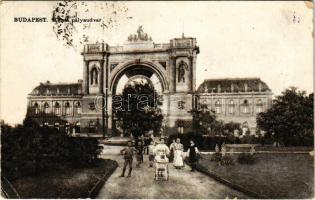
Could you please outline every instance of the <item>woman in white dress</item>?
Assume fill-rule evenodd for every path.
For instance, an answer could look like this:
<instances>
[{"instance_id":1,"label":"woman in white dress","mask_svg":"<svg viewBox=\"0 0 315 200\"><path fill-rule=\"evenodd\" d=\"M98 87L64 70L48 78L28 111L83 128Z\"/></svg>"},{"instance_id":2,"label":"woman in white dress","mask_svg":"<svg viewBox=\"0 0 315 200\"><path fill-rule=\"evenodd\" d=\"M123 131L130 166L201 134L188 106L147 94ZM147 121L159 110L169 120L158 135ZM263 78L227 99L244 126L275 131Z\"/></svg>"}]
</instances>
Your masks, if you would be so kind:
<instances>
[{"instance_id":1,"label":"woman in white dress","mask_svg":"<svg viewBox=\"0 0 315 200\"><path fill-rule=\"evenodd\" d=\"M184 150L183 146L180 142L180 139L178 138L177 137L176 142L173 147L174 151L174 159L173 164L175 168L179 169L183 167L184 166L183 157L183 150Z\"/></svg>"}]
</instances>

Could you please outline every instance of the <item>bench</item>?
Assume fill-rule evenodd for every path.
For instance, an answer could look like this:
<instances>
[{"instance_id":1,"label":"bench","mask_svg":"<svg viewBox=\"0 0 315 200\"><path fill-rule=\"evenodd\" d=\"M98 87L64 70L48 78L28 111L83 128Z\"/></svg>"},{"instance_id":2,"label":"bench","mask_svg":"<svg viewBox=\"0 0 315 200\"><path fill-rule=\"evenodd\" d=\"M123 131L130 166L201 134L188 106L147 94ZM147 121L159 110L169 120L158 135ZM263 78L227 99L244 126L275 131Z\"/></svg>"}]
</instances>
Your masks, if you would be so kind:
<instances>
[{"instance_id":1,"label":"bench","mask_svg":"<svg viewBox=\"0 0 315 200\"><path fill-rule=\"evenodd\" d=\"M260 145L258 144L225 144L226 152L227 153L254 153L255 151L255 147Z\"/></svg>"}]
</instances>

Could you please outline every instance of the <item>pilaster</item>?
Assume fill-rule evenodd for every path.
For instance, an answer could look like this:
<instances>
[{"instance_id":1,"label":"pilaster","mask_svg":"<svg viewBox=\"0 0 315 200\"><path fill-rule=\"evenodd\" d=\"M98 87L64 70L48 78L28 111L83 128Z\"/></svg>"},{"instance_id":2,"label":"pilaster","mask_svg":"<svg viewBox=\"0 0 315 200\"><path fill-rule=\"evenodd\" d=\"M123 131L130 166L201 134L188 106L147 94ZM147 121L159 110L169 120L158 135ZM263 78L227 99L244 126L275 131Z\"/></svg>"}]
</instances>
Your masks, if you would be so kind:
<instances>
[{"instance_id":1,"label":"pilaster","mask_svg":"<svg viewBox=\"0 0 315 200\"><path fill-rule=\"evenodd\" d=\"M83 73L83 94L88 95L89 93L89 69L88 71L89 66L89 62L88 60L84 60Z\"/></svg>"}]
</instances>

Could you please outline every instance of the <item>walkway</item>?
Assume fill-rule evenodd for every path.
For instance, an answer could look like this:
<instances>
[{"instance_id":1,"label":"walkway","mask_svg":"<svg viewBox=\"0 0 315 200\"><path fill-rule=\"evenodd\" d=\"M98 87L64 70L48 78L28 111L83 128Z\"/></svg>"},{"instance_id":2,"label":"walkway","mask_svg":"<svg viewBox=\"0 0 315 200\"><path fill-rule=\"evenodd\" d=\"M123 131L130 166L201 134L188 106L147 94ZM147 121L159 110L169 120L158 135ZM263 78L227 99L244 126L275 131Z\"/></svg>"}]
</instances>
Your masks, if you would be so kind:
<instances>
[{"instance_id":1,"label":"walkway","mask_svg":"<svg viewBox=\"0 0 315 200\"><path fill-rule=\"evenodd\" d=\"M122 147L116 146L106 146L102 157L117 160L119 164L119 166L109 179L101 190L97 198L113 199L120 198L137 199L141 198L150 199L157 198L161 199L172 198L192 198L190 199L199 198L210 199L217 198L250 198L244 194L234 190L218 182L213 179L198 172L190 172L190 167L188 166L181 170L176 170L170 164L170 177L169 181L154 181L154 168L148 168L148 156L143 157L145 161L140 168L135 168L135 160L134 163L134 168L131 178L123 178L119 177L122 170L123 160L119 152Z\"/></svg>"}]
</instances>

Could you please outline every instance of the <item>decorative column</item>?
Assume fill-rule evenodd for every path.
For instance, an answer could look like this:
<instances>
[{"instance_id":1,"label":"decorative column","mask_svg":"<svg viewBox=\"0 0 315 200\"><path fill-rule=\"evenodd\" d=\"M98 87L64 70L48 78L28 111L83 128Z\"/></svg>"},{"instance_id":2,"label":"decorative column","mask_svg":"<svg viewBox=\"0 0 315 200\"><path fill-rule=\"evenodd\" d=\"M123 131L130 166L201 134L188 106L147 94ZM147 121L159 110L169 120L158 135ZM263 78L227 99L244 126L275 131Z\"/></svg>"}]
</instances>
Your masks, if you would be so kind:
<instances>
[{"instance_id":1,"label":"decorative column","mask_svg":"<svg viewBox=\"0 0 315 200\"><path fill-rule=\"evenodd\" d=\"M75 111L74 113L75 109L75 101L73 99L72 104L72 116L75 116Z\"/></svg>"},{"instance_id":2,"label":"decorative column","mask_svg":"<svg viewBox=\"0 0 315 200\"><path fill-rule=\"evenodd\" d=\"M53 100L51 101L51 105L50 114L52 114L53 116L54 112L54 107Z\"/></svg>"},{"instance_id":3,"label":"decorative column","mask_svg":"<svg viewBox=\"0 0 315 200\"><path fill-rule=\"evenodd\" d=\"M100 69L99 78L100 82L99 83L99 93L102 94L104 93L104 61L103 59L99 61L100 65Z\"/></svg>"},{"instance_id":4,"label":"decorative column","mask_svg":"<svg viewBox=\"0 0 315 200\"><path fill-rule=\"evenodd\" d=\"M192 64L192 68L191 66L192 70L192 74L191 72L192 76L191 78L192 80L191 87L192 91L195 91L196 87L196 50L193 51Z\"/></svg>"},{"instance_id":5,"label":"decorative column","mask_svg":"<svg viewBox=\"0 0 315 200\"><path fill-rule=\"evenodd\" d=\"M85 60L84 59L83 74L83 94L89 94L89 61Z\"/></svg>"},{"instance_id":6,"label":"decorative column","mask_svg":"<svg viewBox=\"0 0 315 200\"><path fill-rule=\"evenodd\" d=\"M171 92L175 92L176 90L176 57L172 55L170 57L170 64L169 68L170 74L169 79L170 79L169 83L170 83L169 87L169 91Z\"/></svg>"}]
</instances>

